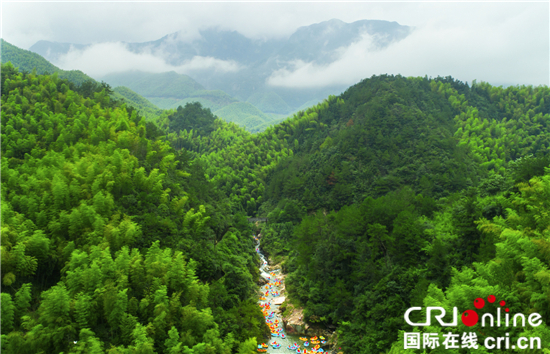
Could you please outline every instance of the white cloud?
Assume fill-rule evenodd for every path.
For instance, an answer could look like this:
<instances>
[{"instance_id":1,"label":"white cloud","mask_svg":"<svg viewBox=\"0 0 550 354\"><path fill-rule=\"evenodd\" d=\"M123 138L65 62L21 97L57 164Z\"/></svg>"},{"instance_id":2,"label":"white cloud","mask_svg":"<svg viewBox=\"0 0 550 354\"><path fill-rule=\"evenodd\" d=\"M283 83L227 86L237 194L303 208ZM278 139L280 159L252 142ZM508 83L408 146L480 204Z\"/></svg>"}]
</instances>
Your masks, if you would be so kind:
<instances>
[{"instance_id":1,"label":"white cloud","mask_svg":"<svg viewBox=\"0 0 550 354\"><path fill-rule=\"evenodd\" d=\"M80 70L93 77L97 78L113 72L117 72L137 70L157 73L171 71L175 71L179 73L188 73L197 70L212 70L220 72L233 72L242 69L235 61L226 61L210 57L205 57L197 56L179 66L174 66L166 63L159 52L153 53L146 51L138 54L128 50L125 44L118 42L96 44L92 45L83 50L78 50L73 48L66 54L60 57L56 64L61 68L65 70Z\"/></svg>"},{"instance_id":2,"label":"white cloud","mask_svg":"<svg viewBox=\"0 0 550 354\"><path fill-rule=\"evenodd\" d=\"M192 59L181 66L176 67L175 71L182 72L186 72L196 70L213 70L221 72L233 72L238 71L242 68L239 64L234 61L229 61L221 60L216 58L210 57L195 56Z\"/></svg>"},{"instance_id":3,"label":"white cloud","mask_svg":"<svg viewBox=\"0 0 550 354\"><path fill-rule=\"evenodd\" d=\"M363 39L342 50L339 59L328 65L318 65L311 62L305 62L301 60L292 61L287 64L292 68L285 67L274 72L267 80L268 85L283 87L308 88L330 86L349 85L365 77L372 70L367 62L369 54L371 55L375 54L373 37L368 35L363 35Z\"/></svg>"},{"instance_id":4,"label":"white cloud","mask_svg":"<svg viewBox=\"0 0 550 354\"><path fill-rule=\"evenodd\" d=\"M372 50L372 38L367 36L345 49L338 60L328 65L322 66L311 63L297 62L289 63L289 67L276 71L268 78L267 83L274 86L287 87L318 87L353 84L364 78L381 74L400 74L404 76L452 76L463 81L486 81L497 85L518 84L549 85L549 31L547 14L536 8L530 8L518 12L513 16L501 17L499 23L484 22L475 17L451 25L436 19L418 28L402 41L393 44L382 50Z\"/></svg>"}]
</instances>

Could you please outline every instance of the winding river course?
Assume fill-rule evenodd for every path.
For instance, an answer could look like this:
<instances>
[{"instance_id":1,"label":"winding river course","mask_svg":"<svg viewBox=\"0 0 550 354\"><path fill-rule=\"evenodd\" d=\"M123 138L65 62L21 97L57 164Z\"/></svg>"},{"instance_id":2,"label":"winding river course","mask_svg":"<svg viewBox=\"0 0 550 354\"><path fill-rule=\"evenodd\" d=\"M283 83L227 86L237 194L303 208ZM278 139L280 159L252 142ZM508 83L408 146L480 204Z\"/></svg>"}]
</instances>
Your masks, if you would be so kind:
<instances>
[{"instance_id":1,"label":"winding river course","mask_svg":"<svg viewBox=\"0 0 550 354\"><path fill-rule=\"evenodd\" d=\"M269 342L264 342L270 346L267 349L267 353L296 353L296 350L289 350L288 346L294 343L299 344L301 349L304 349L303 341L299 340L299 336L289 335L284 330L279 333L284 333L286 337L285 339L278 337L271 337ZM267 313L275 312L275 316L269 320L274 322L277 318L279 322L278 328L283 328L282 315L278 309L280 305L275 305L274 302L281 296L273 296L271 292L280 291L280 286L272 286L270 290L265 288L265 285L260 286L261 297L265 297L267 299L258 301L259 305L263 305L269 303L271 308ZM272 283L276 282L277 280L281 281L281 285L283 281L278 277L281 273L281 269L269 270L268 261L261 251L259 239L256 239L256 252L258 253L261 260L260 272L260 276ZM271 344L275 342L281 344L280 348L274 350ZM259 339L257 344L262 344L261 339ZM269 290L267 297L265 294ZM309 344L311 348L313 345Z\"/></svg>"}]
</instances>

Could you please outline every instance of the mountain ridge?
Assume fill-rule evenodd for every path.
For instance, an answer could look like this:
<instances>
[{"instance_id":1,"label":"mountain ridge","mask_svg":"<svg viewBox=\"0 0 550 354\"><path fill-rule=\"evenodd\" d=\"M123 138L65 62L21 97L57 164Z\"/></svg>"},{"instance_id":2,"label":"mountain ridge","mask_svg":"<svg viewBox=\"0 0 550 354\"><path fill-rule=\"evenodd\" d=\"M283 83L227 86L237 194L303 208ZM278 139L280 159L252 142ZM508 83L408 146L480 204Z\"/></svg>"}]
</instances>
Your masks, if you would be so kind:
<instances>
[{"instance_id":1,"label":"mountain ridge","mask_svg":"<svg viewBox=\"0 0 550 354\"><path fill-rule=\"evenodd\" d=\"M0 38L1 63L11 62L15 65L22 71L32 72L35 68L38 74L54 73L58 73L59 77L70 81L76 84L81 84L88 80L93 80L93 79L79 70L63 70L51 63L40 55L31 51L22 49L15 46Z\"/></svg>"},{"instance_id":2,"label":"mountain ridge","mask_svg":"<svg viewBox=\"0 0 550 354\"><path fill-rule=\"evenodd\" d=\"M221 90L241 101L248 101L250 97L258 92L271 91L285 101L285 105L270 104L282 108L276 114L289 114L310 101L320 101L331 94L341 94L349 85L337 85L305 89L292 89L267 85L267 79L276 71L285 68L292 68L293 63L297 61L319 65L327 65L338 59L343 49L363 39L365 35L372 36L372 50L378 50L404 38L412 32L413 27L401 25L395 21L373 20L360 20L349 23L336 19L298 27L288 38L260 40L250 38L234 30L223 30L211 27L199 31L200 37L192 40L180 40L178 32L168 34L154 41L129 43L125 43L127 50L135 54L148 53L163 59L166 63L175 67L186 64L196 57L208 57L238 65L242 70L221 72L210 69L187 69L186 74L209 90ZM58 58L72 47L65 45L46 46L46 41L34 46L29 49L47 57Z\"/></svg>"}]
</instances>

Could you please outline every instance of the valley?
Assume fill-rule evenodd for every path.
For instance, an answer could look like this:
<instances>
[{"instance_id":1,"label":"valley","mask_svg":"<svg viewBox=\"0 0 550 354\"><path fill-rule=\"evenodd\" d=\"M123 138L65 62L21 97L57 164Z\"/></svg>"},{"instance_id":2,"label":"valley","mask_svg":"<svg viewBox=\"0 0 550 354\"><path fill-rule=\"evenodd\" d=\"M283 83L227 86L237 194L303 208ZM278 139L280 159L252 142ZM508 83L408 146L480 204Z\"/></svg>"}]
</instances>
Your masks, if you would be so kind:
<instances>
[{"instance_id":1,"label":"valley","mask_svg":"<svg viewBox=\"0 0 550 354\"><path fill-rule=\"evenodd\" d=\"M133 72L110 74L100 82L79 71L65 71L37 55L2 41L1 94L2 187L1 292L2 350L8 353L118 353L249 354L263 351L262 343L270 344L267 353L292 352L287 346L327 337L322 350L331 354L408 353L405 333L435 335L473 333L481 345L485 338L503 336L501 327L482 328L459 323L453 327L426 326L413 329L403 317L410 307L459 308L461 312L474 307L477 301L492 296L505 302L510 313L540 313L541 326L507 328L510 337L541 337L545 351L550 343L549 283L550 89L544 85L494 86L484 81L463 82L452 77L407 77L400 75L374 75L337 92L303 91L292 100L293 91L242 88L229 90L222 79L203 76L204 81L174 71L161 73ZM335 30L326 47L339 47L338 37L355 38L359 25L393 32L377 45L404 38L410 29L386 21L346 24L338 20L317 25ZM313 25L300 28L286 42L252 43L236 32L223 34L244 48L259 47L296 58L302 38L312 39ZM190 55L215 55L218 47L210 43L204 47L177 49ZM237 49L228 60L261 61ZM430 352L477 353L486 349L445 350L441 347ZM329 49L317 52L319 61L332 61ZM71 47L42 43L40 48L59 48L58 56ZM410 317L418 323L426 314L418 310ZM202 32L203 38L218 38L219 32ZM170 36L146 45L159 48ZM133 43L132 50L139 52L145 44ZM247 220L254 217L267 221L255 224ZM497 304L480 311L489 314Z\"/></svg>"}]
</instances>

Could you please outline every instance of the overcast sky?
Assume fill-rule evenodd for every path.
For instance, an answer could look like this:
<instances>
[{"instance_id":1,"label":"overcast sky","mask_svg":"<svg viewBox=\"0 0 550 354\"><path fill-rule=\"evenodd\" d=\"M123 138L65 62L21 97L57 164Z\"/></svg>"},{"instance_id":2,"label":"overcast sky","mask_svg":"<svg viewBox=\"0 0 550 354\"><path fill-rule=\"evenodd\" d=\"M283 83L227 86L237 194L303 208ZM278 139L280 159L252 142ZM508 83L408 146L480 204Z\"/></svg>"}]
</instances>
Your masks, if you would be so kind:
<instances>
[{"instance_id":1,"label":"overcast sky","mask_svg":"<svg viewBox=\"0 0 550 354\"><path fill-rule=\"evenodd\" d=\"M66 58L63 69L79 69L92 75L98 75L118 69L127 63L133 69L157 67L157 71L174 69L157 58L136 57L133 53L126 52L118 42L144 42L158 39L169 33L180 32L180 38L195 38L200 29L217 26L223 29L235 30L250 38L287 37L299 27L336 18L348 22L364 19L388 20L415 27L415 31L405 39L377 53L368 52L370 37L342 50L340 59L327 66L317 66L311 63L297 62L273 74L268 80L269 84L283 86L321 86L335 84L352 84L365 77L386 73L410 76L425 76L450 75L463 81L482 80L498 85L520 84L549 85L549 47L549 2L453 2L385 2L304 2L300 3L264 2L218 2L214 3L166 2L162 3L126 2L2 2L2 38L21 48L27 49L39 40L86 44L110 42L95 47L93 51ZM204 63L232 68L233 63L221 63L214 58ZM113 53L117 53L118 61L110 57ZM203 65L198 58L193 65Z\"/></svg>"}]
</instances>

